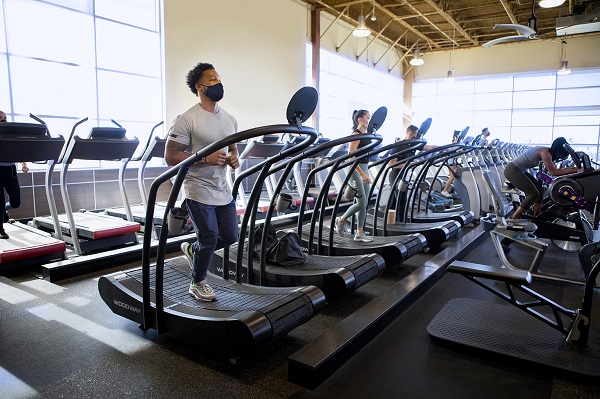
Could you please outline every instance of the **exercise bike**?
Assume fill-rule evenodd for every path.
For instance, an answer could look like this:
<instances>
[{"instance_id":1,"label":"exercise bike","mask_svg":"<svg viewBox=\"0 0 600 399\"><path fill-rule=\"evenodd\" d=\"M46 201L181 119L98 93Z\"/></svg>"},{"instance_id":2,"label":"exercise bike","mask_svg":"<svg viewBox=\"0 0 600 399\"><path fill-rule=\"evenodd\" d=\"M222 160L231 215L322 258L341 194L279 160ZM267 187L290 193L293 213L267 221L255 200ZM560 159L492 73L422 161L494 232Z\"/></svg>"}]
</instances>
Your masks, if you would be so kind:
<instances>
[{"instance_id":1,"label":"exercise bike","mask_svg":"<svg viewBox=\"0 0 600 399\"><path fill-rule=\"evenodd\" d=\"M574 165L578 168L583 168L583 172L554 179L546 174L544 169L537 173L537 178L541 185L547 187L548 196L545 198L540 215L535 217L527 213L522 214L522 218L530 221L537 226L536 234L538 238L548 238L557 248L569 252L577 252L585 245L593 241L593 231L598 229L599 212L598 201L600 197L600 172L593 169L588 155L582 152L575 152L570 145L564 143L564 148L567 150ZM584 211L588 211L593 217L593 222L589 221Z\"/></svg>"}]
</instances>

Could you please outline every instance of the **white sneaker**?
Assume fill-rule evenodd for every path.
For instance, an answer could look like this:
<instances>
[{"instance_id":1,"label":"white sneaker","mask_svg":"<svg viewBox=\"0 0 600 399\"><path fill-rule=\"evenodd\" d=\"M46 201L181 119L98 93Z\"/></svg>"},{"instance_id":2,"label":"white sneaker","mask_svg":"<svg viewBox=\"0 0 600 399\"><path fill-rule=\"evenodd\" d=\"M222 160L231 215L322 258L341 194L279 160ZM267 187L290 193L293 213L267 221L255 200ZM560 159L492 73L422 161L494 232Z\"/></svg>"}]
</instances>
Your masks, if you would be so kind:
<instances>
[{"instance_id":1,"label":"white sneaker","mask_svg":"<svg viewBox=\"0 0 600 399\"><path fill-rule=\"evenodd\" d=\"M442 191L441 194L443 196L449 198L453 197L452 196L450 193L446 191Z\"/></svg>"},{"instance_id":2,"label":"white sneaker","mask_svg":"<svg viewBox=\"0 0 600 399\"><path fill-rule=\"evenodd\" d=\"M372 238L368 236L363 232L364 233L356 233L353 240L356 242L372 242L373 240Z\"/></svg>"},{"instance_id":3,"label":"white sneaker","mask_svg":"<svg viewBox=\"0 0 600 399\"><path fill-rule=\"evenodd\" d=\"M199 300L208 302L216 300L216 296L212 287L205 281L207 280L203 280L197 283L191 283L189 289L189 293L195 298Z\"/></svg>"},{"instance_id":4,"label":"white sneaker","mask_svg":"<svg viewBox=\"0 0 600 399\"><path fill-rule=\"evenodd\" d=\"M180 247L187 260L189 264L190 269L193 269L193 255L192 246L191 244L187 242L183 242Z\"/></svg>"},{"instance_id":5,"label":"white sneaker","mask_svg":"<svg viewBox=\"0 0 600 399\"><path fill-rule=\"evenodd\" d=\"M335 222L335 230L337 234L341 237L343 237L345 236L344 229L344 223L340 222L340 218L337 218Z\"/></svg>"}]
</instances>

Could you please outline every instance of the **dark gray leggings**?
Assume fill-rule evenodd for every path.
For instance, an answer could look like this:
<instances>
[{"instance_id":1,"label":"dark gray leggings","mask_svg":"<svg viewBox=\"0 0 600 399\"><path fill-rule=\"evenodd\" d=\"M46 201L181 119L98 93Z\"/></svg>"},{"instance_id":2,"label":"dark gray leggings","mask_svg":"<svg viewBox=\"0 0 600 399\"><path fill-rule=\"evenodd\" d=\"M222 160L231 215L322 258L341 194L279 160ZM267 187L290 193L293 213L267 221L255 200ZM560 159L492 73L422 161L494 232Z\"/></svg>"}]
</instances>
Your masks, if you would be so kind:
<instances>
[{"instance_id":1,"label":"dark gray leggings","mask_svg":"<svg viewBox=\"0 0 600 399\"><path fill-rule=\"evenodd\" d=\"M523 172L513 164L511 162L505 167L504 174L507 180L517 188L525 193L525 198L521 203L520 208L527 209L535 203L542 203L543 197L543 193L532 176L528 173Z\"/></svg>"}]
</instances>

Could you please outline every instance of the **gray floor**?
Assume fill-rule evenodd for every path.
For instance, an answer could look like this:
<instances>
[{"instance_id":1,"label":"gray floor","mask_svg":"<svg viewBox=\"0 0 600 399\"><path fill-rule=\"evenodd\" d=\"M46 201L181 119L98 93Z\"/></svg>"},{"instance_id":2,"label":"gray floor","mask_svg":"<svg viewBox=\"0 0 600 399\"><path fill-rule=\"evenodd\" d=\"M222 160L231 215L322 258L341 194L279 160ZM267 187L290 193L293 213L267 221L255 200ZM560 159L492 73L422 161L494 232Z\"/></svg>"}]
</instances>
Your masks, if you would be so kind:
<instances>
[{"instance_id":1,"label":"gray floor","mask_svg":"<svg viewBox=\"0 0 600 399\"><path fill-rule=\"evenodd\" d=\"M287 382L287 356L318 337L323 331L379 295L424 262L430 255L418 255L401 266L392 267L374 281L351 294L331 304L309 322L291 332L288 336L233 365L206 355L202 351L190 349L184 344L151 332L144 333L136 324L113 314L99 297L96 287L98 276L109 271L51 284L31 274L8 278L0 276L0 396L8 398L42 397L46 398L121 397L168 398L199 397L222 398L287 398L330 397L338 392L341 384L352 387L348 382L369 384L369 380L356 380L355 375L345 367L315 391L309 391ZM600 397L599 388L535 375L524 377L535 397ZM370 397L401 397L390 393L396 392L403 397L414 397L410 393L428 394L429 386L416 386L409 372L397 379L406 383L406 390L390 391L374 390ZM418 332L405 338L418 340L424 349L424 361L411 366L410 359L403 359L405 369L428 368L428 357L440 351L428 341L426 332ZM493 375L498 365L488 363L485 367L491 397L525 397L510 391L498 391ZM371 359L369 364L360 364L360 357L370 350L368 346L348 367L368 368L376 373L379 366ZM479 247L473 256L480 259L494 259L490 243ZM464 356L445 353L446 368L453 368ZM510 380L519 380L518 373L510 369L498 374L512 376L500 386L511 388ZM440 375L427 370L423 384L434 384ZM365 397L358 391L345 391L344 397ZM399 321L411 323L409 311ZM392 339L387 329L378 339ZM461 382L457 379L455 386L460 397ZM440 379L436 393L443 386ZM482 359L474 364L486 364ZM475 372L478 367L468 368Z\"/></svg>"},{"instance_id":2,"label":"gray floor","mask_svg":"<svg viewBox=\"0 0 600 399\"><path fill-rule=\"evenodd\" d=\"M287 382L287 357L318 336L330 326L352 313L408 274L430 256L418 255L404 265L391 267L375 281L333 303L307 323L296 329L283 339L261 349L256 355L242 359L234 366L166 337L159 336L151 330L145 333L134 323L113 314L100 298L97 289L98 276L128 268L124 266L55 283L50 283L32 274L0 279L0 396L13 398L30 397L118 397L126 395L134 397L188 397L207 394L214 398L279 398L290 397L304 389Z\"/></svg>"}]
</instances>

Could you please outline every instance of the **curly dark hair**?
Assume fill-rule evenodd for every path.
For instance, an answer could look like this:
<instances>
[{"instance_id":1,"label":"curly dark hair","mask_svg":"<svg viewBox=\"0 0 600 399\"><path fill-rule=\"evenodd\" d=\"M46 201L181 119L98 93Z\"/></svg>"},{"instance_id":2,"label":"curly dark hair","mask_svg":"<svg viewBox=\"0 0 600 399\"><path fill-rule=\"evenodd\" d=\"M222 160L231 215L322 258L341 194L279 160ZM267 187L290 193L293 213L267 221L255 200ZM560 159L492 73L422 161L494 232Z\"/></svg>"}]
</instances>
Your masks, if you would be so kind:
<instances>
[{"instance_id":1,"label":"curly dark hair","mask_svg":"<svg viewBox=\"0 0 600 399\"><path fill-rule=\"evenodd\" d=\"M186 78L186 82L191 91L196 95L198 94L197 90L195 86L200 79L204 71L208 70L215 69L213 65L209 63L198 63L194 68L189 71Z\"/></svg>"}]
</instances>

